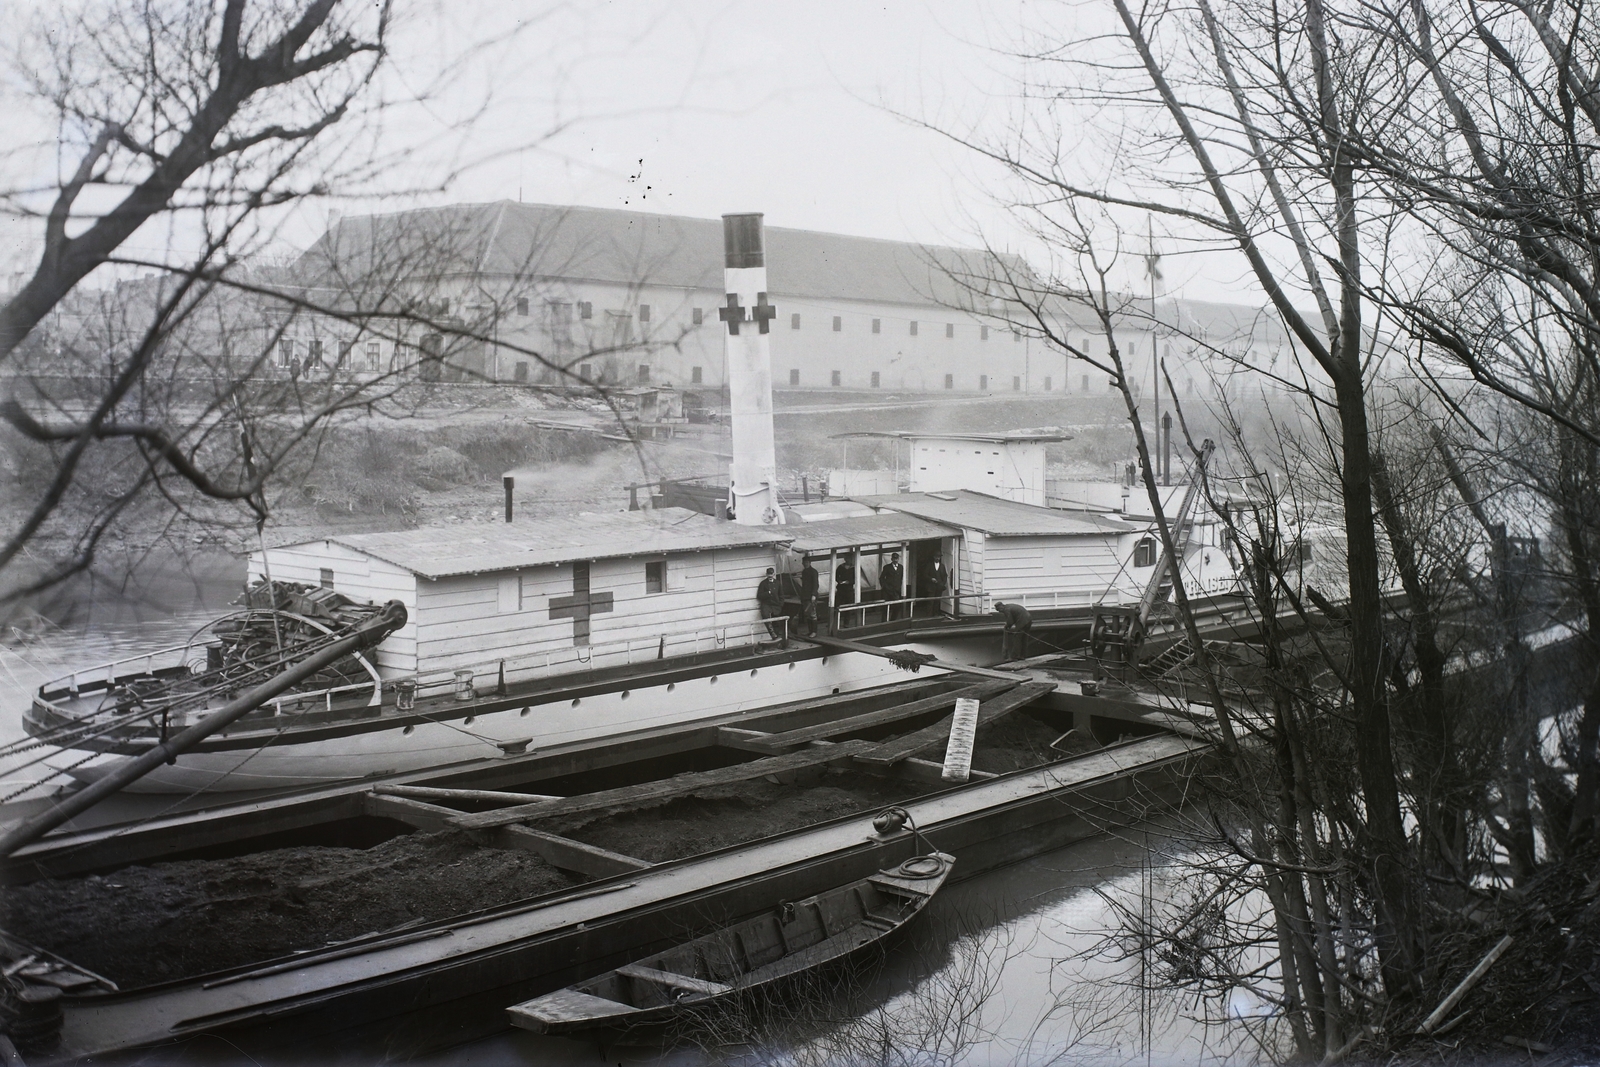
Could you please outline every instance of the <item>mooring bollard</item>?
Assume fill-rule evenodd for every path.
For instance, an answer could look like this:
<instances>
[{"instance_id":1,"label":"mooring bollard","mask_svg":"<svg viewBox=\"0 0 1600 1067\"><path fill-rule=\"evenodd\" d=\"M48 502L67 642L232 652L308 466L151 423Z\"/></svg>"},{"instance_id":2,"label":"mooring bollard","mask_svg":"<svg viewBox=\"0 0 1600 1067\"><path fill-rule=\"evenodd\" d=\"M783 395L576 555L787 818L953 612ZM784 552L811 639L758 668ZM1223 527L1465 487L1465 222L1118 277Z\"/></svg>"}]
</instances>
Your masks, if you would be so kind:
<instances>
[{"instance_id":1,"label":"mooring bollard","mask_svg":"<svg viewBox=\"0 0 1600 1067\"><path fill-rule=\"evenodd\" d=\"M416 678L403 678L398 681L396 703L397 710L414 710L416 703L416 696L418 684Z\"/></svg>"},{"instance_id":2,"label":"mooring bollard","mask_svg":"<svg viewBox=\"0 0 1600 1067\"><path fill-rule=\"evenodd\" d=\"M469 669L459 669L454 672L455 697L459 702L475 699L474 680L474 672Z\"/></svg>"}]
</instances>

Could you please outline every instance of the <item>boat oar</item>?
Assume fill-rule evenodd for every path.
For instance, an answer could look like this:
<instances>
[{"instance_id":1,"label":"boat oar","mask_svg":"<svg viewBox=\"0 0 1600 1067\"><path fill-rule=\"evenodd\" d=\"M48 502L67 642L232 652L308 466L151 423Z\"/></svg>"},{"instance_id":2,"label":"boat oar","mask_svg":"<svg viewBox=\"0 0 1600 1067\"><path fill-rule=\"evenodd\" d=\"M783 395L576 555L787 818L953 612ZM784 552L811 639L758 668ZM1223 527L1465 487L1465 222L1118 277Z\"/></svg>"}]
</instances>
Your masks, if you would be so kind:
<instances>
[{"instance_id":1,"label":"boat oar","mask_svg":"<svg viewBox=\"0 0 1600 1067\"><path fill-rule=\"evenodd\" d=\"M374 646L407 622L407 610L400 601L390 601L383 610L350 634L336 640L261 685L240 696L211 715L122 764L77 793L66 798L47 811L19 825L0 838L0 858L8 856L165 763L168 763L206 738L348 654Z\"/></svg>"}]
</instances>

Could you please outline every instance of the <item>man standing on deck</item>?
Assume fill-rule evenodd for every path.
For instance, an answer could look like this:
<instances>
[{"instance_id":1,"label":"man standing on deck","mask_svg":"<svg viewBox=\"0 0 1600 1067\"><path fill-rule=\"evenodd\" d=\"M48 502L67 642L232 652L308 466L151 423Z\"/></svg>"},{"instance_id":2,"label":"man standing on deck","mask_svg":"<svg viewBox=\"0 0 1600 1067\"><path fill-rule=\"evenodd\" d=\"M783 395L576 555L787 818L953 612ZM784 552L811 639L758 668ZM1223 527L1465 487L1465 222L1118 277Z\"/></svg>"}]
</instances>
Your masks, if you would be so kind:
<instances>
[{"instance_id":1,"label":"man standing on deck","mask_svg":"<svg viewBox=\"0 0 1600 1067\"><path fill-rule=\"evenodd\" d=\"M1002 649L1002 663L1025 658L1027 635L1033 625L1030 613L1022 605L994 602L994 611L1004 618Z\"/></svg>"},{"instance_id":2,"label":"man standing on deck","mask_svg":"<svg viewBox=\"0 0 1600 1067\"><path fill-rule=\"evenodd\" d=\"M757 595L758 605L762 619L767 620L766 626L772 637L787 640L787 625L772 621L782 614L782 599L780 594L774 568L769 567L758 587Z\"/></svg>"},{"instance_id":3,"label":"man standing on deck","mask_svg":"<svg viewBox=\"0 0 1600 1067\"><path fill-rule=\"evenodd\" d=\"M805 624L807 637L815 637L817 632L817 620L818 598L820 575L810 560L806 558L801 574L800 592L801 604L801 621Z\"/></svg>"},{"instance_id":4,"label":"man standing on deck","mask_svg":"<svg viewBox=\"0 0 1600 1067\"><path fill-rule=\"evenodd\" d=\"M882 600L892 602L904 597L903 568L899 561L900 553L891 553L890 562L883 567L880 573L880 589ZM900 606L890 606L888 610L888 619L892 620L898 618L902 609Z\"/></svg>"},{"instance_id":5,"label":"man standing on deck","mask_svg":"<svg viewBox=\"0 0 1600 1067\"><path fill-rule=\"evenodd\" d=\"M855 602L855 564L849 556L837 566L835 576L835 590L834 607L838 608Z\"/></svg>"}]
</instances>

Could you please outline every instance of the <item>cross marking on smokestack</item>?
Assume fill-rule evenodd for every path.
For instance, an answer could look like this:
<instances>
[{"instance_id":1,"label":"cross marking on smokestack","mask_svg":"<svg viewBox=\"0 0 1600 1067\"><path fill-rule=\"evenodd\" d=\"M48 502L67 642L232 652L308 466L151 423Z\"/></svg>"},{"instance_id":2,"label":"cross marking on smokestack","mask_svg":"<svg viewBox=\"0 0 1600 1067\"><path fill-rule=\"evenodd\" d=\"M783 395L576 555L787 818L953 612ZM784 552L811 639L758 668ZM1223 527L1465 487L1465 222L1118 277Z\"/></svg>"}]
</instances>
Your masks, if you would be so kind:
<instances>
[{"instance_id":1,"label":"cross marking on smokestack","mask_svg":"<svg viewBox=\"0 0 1600 1067\"><path fill-rule=\"evenodd\" d=\"M770 322L774 319L777 313L775 306L771 305L768 301L766 292L760 292L757 299L757 303L752 312L752 317L758 324L759 332L763 334L769 333Z\"/></svg>"},{"instance_id":2,"label":"cross marking on smokestack","mask_svg":"<svg viewBox=\"0 0 1600 1067\"><path fill-rule=\"evenodd\" d=\"M730 335L739 336L739 326L744 320L745 309L738 302L738 294L734 293L726 293L727 306L719 310L719 318L728 325ZM767 332L764 323L761 332Z\"/></svg>"}]
</instances>

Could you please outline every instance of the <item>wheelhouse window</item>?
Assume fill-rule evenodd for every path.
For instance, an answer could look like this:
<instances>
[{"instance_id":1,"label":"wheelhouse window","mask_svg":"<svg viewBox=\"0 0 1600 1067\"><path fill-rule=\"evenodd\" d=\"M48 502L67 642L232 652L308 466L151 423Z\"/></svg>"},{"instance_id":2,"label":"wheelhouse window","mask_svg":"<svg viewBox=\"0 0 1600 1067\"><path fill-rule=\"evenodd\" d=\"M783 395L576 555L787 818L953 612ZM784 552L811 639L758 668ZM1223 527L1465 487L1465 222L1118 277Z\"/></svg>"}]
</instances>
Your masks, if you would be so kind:
<instances>
[{"instance_id":1,"label":"wheelhouse window","mask_svg":"<svg viewBox=\"0 0 1600 1067\"><path fill-rule=\"evenodd\" d=\"M1156 542L1154 538L1144 537L1135 545L1133 565L1137 567L1150 567L1156 564Z\"/></svg>"},{"instance_id":2,"label":"wheelhouse window","mask_svg":"<svg viewBox=\"0 0 1600 1067\"><path fill-rule=\"evenodd\" d=\"M647 595L663 593L666 589L666 560L646 561L645 568L645 591Z\"/></svg>"}]
</instances>

